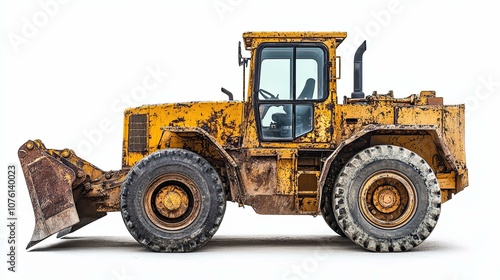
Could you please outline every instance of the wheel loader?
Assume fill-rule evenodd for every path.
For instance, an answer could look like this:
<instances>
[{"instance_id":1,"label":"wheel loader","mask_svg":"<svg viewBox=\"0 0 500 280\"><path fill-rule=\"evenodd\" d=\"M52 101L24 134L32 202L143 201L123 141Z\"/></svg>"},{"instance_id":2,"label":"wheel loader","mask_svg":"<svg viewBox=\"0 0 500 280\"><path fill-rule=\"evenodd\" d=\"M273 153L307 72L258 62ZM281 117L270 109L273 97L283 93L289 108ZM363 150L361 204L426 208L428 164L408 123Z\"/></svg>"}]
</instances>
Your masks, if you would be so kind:
<instances>
[{"instance_id":1,"label":"wheel loader","mask_svg":"<svg viewBox=\"0 0 500 280\"><path fill-rule=\"evenodd\" d=\"M354 56L354 91L338 103L337 82L340 77L340 58L335 51L347 36L346 32L248 32L243 34L244 49L250 52L250 57L243 57L241 43L238 49L238 62L243 68L243 101L235 101L231 92L222 88L230 100L214 102L191 102L142 106L124 110L122 169L106 172L79 157L70 149L47 149L40 140L29 140L20 147L18 153L31 199L36 220L35 228L27 249L55 233L61 237L105 216L107 212L120 211L126 227L134 238L147 249L160 252L189 252L199 249L212 238L221 224L228 201L251 207L259 214L286 215L322 215L331 229L369 251L386 252L407 251L421 244L433 231L440 215L441 205L469 185L464 140L464 105L443 105L443 98L428 90L398 98L393 92L365 94L362 88L362 58L366 48L366 41L360 45ZM247 91L245 85L247 66L249 70Z\"/></svg>"}]
</instances>

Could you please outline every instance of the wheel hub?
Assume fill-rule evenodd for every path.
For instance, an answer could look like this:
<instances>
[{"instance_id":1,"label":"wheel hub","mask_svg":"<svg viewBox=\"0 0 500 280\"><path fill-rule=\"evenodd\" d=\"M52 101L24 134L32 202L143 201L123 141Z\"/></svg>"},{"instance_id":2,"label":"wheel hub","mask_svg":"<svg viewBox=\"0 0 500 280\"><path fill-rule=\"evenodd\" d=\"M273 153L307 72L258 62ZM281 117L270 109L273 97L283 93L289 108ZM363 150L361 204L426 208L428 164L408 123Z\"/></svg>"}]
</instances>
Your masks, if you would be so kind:
<instances>
[{"instance_id":1,"label":"wheel hub","mask_svg":"<svg viewBox=\"0 0 500 280\"><path fill-rule=\"evenodd\" d=\"M375 226L386 229L393 229L401 227L410 221L416 210L417 200L417 196L415 187L411 181L405 175L393 170L383 170L374 174L367 178L361 187L359 200L361 211L366 220Z\"/></svg>"},{"instance_id":2,"label":"wheel hub","mask_svg":"<svg viewBox=\"0 0 500 280\"><path fill-rule=\"evenodd\" d=\"M394 187L389 185L385 185L376 189L373 195L373 204L377 210L383 213L390 213L395 211L400 205L400 195L398 190Z\"/></svg>"},{"instance_id":3,"label":"wheel hub","mask_svg":"<svg viewBox=\"0 0 500 280\"><path fill-rule=\"evenodd\" d=\"M165 230L178 230L187 227L196 219L200 212L201 206L201 196L194 182L187 177L179 174L165 174L158 177L150 183L146 190L144 197L143 204L147 217L157 226Z\"/></svg>"},{"instance_id":4,"label":"wheel hub","mask_svg":"<svg viewBox=\"0 0 500 280\"><path fill-rule=\"evenodd\" d=\"M181 188L172 184L161 189L157 195L155 200L155 204L158 211L164 216L168 218L177 218L184 214L188 208L189 200L188 196L185 191Z\"/></svg>"}]
</instances>

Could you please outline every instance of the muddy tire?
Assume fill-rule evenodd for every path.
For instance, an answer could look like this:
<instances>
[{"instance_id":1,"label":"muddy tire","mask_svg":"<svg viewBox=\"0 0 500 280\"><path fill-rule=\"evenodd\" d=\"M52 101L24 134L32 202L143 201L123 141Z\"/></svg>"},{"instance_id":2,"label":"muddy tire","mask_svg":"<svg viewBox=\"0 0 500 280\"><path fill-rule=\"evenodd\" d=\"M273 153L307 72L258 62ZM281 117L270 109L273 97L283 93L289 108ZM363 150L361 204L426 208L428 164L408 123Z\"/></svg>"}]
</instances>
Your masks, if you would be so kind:
<instances>
[{"instance_id":1,"label":"muddy tire","mask_svg":"<svg viewBox=\"0 0 500 280\"><path fill-rule=\"evenodd\" d=\"M136 240L150 250L160 252L189 252L199 248L208 242L218 229L225 213L226 202L223 185L217 172L205 159L194 153L183 149L166 149L149 155L136 164L129 172L121 190L121 209L122 217L128 230Z\"/></svg>"},{"instance_id":2,"label":"muddy tire","mask_svg":"<svg viewBox=\"0 0 500 280\"><path fill-rule=\"evenodd\" d=\"M357 154L345 164L335 182L333 201L335 208L335 216L340 227L347 237L362 247L370 251L388 252L409 250L421 244L430 234L434 228L439 218L441 207L440 189L435 174L429 165L418 155L402 147L386 145L381 145L368 148Z\"/></svg>"},{"instance_id":3,"label":"muddy tire","mask_svg":"<svg viewBox=\"0 0 500 280\"><path fill-rule=\"evenodd\" d=\"M345 233L342 230L339 226L335 217L333 207L333 197L332 195L333 187L330 183L330 185L325 184L325 185L322 192L321 205L321 212L324 219L328 226L336 233L342 237L346 237Z\"/></svg>"}]
</instances>

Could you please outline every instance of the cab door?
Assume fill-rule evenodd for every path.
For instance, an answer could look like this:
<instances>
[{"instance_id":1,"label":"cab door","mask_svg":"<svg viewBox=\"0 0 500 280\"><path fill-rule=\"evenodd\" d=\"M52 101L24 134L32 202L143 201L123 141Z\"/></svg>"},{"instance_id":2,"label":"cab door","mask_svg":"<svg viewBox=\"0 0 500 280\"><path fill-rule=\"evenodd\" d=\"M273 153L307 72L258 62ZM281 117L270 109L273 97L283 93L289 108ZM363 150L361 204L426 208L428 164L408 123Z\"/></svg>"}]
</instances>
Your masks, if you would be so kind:
<instances>
[{"instance_id":1,"label":"cab door","mask_svg":"<svg viewBox=\"0 0 500 280\"><path fill-rule=\"evenodd\" d=\"M318 185L321 165L318 161L325 146L329 145L332 138L332 107L328 106L332 100L328 98L329 72L328 51L323 44L310 44L298 43L294 45L284 45L274 44L264 45L258 50L256 79L254 92L256 123L261 147L274 147L278 149L276 160L278 182L277 193L293 195L293 202L294 211L303 214L317 214L319 201ZM302 152L307 149L311 151Z\"/></svg>"}]
</instances>

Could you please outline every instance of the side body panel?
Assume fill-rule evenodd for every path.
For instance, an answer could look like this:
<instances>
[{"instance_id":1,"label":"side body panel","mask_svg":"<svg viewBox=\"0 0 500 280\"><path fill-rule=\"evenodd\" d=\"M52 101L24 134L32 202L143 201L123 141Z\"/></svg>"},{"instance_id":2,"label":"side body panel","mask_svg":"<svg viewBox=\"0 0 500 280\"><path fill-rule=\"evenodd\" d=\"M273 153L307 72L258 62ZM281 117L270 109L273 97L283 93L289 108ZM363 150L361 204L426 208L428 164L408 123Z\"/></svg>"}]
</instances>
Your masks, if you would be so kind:
<instances>
[{"instance_id":1,"label":"side body panel","mask_svg":"<svg viewBox=\"0 0 500 280\"><path fill-rule=\"evenodd\" d=\"M126 110L124 118L124 125L123 154L122 163L123 167L131 167L145 156L158 150L170 147L180 148L187 146L195 151L204 150L203 141L198 141L194 138L188 141L182 141L178 138L172 138L172 133L161 128L167 127L198 128L203 130L214 138L216 142L226 149L234 149L240 146L242 134L241 129L243 106L243 102L232 101L230 102L195 102L144 106L137 108ZM136 115L144 115L144 122L133 123L132 121ZM130 150L135 144L136 148ZM191 134L195 136L196 132Z\"/></svg>"}]
</instances>

